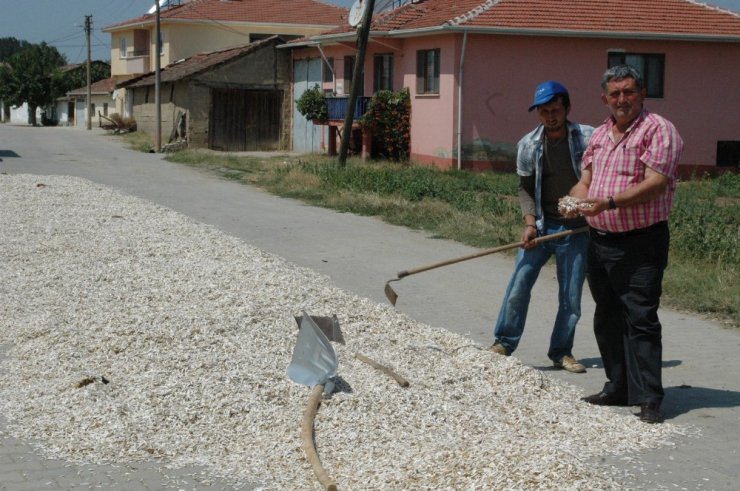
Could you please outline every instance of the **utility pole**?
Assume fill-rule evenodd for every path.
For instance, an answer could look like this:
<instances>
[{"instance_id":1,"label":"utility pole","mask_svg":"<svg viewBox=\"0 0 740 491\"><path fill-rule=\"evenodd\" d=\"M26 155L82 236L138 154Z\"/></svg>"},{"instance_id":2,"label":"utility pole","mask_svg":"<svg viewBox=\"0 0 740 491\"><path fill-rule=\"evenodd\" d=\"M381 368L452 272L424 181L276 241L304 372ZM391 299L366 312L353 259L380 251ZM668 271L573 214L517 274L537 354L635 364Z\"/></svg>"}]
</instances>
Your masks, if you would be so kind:
<instances>
[{"instance_id":1,"label":"utility pole","mask_svg":"<svg viewBox=\"0 0 740 491\"><path fill-rule=\"evenodd\" d=\"M155 45L155 95L156 117L155 140L155 152L160 154L161 150L161 101L160 96L161 74L160 60L161 46L160 10L160 4L159 0L155 0L156 12L156 25L155 34L156 38Z\"/></svg>"},{"instance_id":2,"label":"utility pole","mask_svg":"<svg viewBox=\"0 0 740 491\"><path fill-rule=\"evenodd\" d=\"M85 29L87 49L86 78L87 89L86 98L86 129L91 131L92 125L91 102L91 37L92 15L87 15L85 18Z\"/></svg>"},{"instance_id":3,"label":"utility pole","mask_svg":"<svg viewBox=\"0 0 740 491\"><path fill-rule=\"evenodd\" d=\"M364 59L368 41L371 21L374 8L375 0L365 0L367 4L363 13L362 22L358 31L358 52L353 71L353 75L350 93L343 128L339 156L339 163L340 167L345 167L350 139L352 134L352 125L355 111L355 107L359 89L360 79L363 74Z\"/></svg>"}]
</instances>

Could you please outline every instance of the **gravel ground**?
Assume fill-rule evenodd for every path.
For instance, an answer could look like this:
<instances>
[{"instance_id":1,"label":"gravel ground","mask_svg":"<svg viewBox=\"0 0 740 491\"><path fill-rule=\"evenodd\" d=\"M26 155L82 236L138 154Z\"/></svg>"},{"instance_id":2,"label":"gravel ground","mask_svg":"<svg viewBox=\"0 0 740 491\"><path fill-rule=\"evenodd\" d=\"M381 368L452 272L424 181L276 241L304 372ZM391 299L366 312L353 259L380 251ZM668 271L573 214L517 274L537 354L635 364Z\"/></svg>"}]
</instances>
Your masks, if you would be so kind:
<instances>
[{"instance_id":1,"label":"gravel ground","mask_svg":"<svg viewBox=\"0 0 740 491\"><path fill-rule=\"evenodd\" d=\"M315 425L316 445L324 467L342 489L623 489L624 472L599 463L608 454L637 460L641 451L669 444L694 430L670 424L646 425L634 417L580 402L581 391L515 360L497 356L459 335L418 323L391 308L335 288L327 277L295 265L173 211L79 178L0 174L0 343L9 349L0 369L0 408L14 437L36 441L45 455L78 463L140 462L155 459L168 466L203 465L216 476L237 482L264 482L264 489L321 489L301 449L300 425L310 389L286 377L297 333L294 315L337 316L347 345L336 344L342 390L321 403ZM408 389L353 357L357 351L391 367L411 382Z\"/></svg>"}]
</instances>

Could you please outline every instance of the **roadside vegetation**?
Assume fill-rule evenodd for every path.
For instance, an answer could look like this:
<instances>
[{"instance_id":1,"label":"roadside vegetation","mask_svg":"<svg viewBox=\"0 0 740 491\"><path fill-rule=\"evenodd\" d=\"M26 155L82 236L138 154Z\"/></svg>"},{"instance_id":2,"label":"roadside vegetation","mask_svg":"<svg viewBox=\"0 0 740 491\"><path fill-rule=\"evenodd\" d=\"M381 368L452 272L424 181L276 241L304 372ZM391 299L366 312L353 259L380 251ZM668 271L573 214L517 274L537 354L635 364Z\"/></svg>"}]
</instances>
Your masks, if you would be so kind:
<instances>
[{"instance_id":1,"label":"roadside vegetation","mask_svg":"<svg viewBox=\"0 0 740 491\"><path fill-rule=\"evenodd\" d=\"M390 223L426 231L433 237L455 240L475 247L486 248L518 241L522 224L517 199L518 178L512 173L476 173L438 170L433 168L378 161L367 163L350 158L345 168L338 167L335 160L322 156L255 158L200 150L188 150L169 155L167 160L200 168L228 179L258 186L278 195L345 212L378 217ZM717 178L706 177L679 183L671 220L672 239L670 261L664 280L663 304L676 309L702 314L734 327L740 327L740 181L740 175L729 173Z\"/></svg>"}]
</instances>

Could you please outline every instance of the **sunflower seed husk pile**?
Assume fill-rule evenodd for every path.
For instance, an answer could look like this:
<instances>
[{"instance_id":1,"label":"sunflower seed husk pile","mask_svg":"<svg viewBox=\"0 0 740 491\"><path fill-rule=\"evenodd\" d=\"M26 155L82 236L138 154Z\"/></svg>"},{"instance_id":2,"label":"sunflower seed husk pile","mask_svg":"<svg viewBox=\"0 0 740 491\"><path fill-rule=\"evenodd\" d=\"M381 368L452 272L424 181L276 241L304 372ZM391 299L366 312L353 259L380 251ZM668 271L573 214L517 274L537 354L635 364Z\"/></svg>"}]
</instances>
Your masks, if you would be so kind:
<instances>
[{"instance_id":1,"label":"sunflower seed husk pile","mask_svg":"<svg viewBox=\"0 0 740 491\"><path fill-rule=\"evenodd\" d=\"M566 216L570 216L574 214L580 214L580 209L585 208L592 208L594 204L590 203L581 203L581 199L568 195L567 196L561 197L558 201L558 210L561 215Z\"/></svg>"},{"instance_id":2,"label":"sunflower seed husk pile","mask_svg":"<svg viewBox=\"0 0 740 491\"><path fill-rule=\"evenodd\" d=\"M316 446L323 465L342 489L620 489L627 472L598 463L605 455L635 455L644 450L670 444L688 430L672 424L646 425L633 416L579 402L581 391L511 358L498 356L458 334L416 322L391 308L337 289L326 276L295 265L173 211L76 177L0 175L0 343L6 351L0 369L0 408L14 437L36 441L44 455L77 463L120 463L156 460L169 467L205 466L213 476L240 482L263 482L265 489L321 489L301 449L300 426L310 389L289 380L286 374L297 336L296 315L337 316L347 345L334 344L339 360L340 391L321 403L315 423ZM358 351L390 367L411 382L408 389L354 357Z\"/></svg>"}]
</instances>

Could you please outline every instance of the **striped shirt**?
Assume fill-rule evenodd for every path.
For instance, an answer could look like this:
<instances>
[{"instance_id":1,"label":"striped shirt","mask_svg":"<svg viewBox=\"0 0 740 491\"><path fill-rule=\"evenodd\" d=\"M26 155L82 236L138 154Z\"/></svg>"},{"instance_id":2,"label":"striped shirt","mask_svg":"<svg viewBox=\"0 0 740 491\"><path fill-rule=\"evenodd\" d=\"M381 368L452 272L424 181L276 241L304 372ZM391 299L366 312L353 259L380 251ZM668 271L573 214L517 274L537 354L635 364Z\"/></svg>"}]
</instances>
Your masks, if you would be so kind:
<instances>
[{"instance_id":1,"label":"striped shirt","mask_svg":"<svg viewBox=\"0 0 740 491\"><path fill-rule=\"evenodd\" d=\"M610 232L623 232L647 227L669 218L677 178L678 162L683 149L683 141L672 123L660 116L644 109L616 144L611 137L615 120L611 117L595 130L582 159L582 170L591 167L591 181L588 192L588 198L603 198L614 196L644 180L646 166L670 179L665 192L653 200L636 205L606 211L586 219L591 227Z\"/></svg>"}]
</instances>

